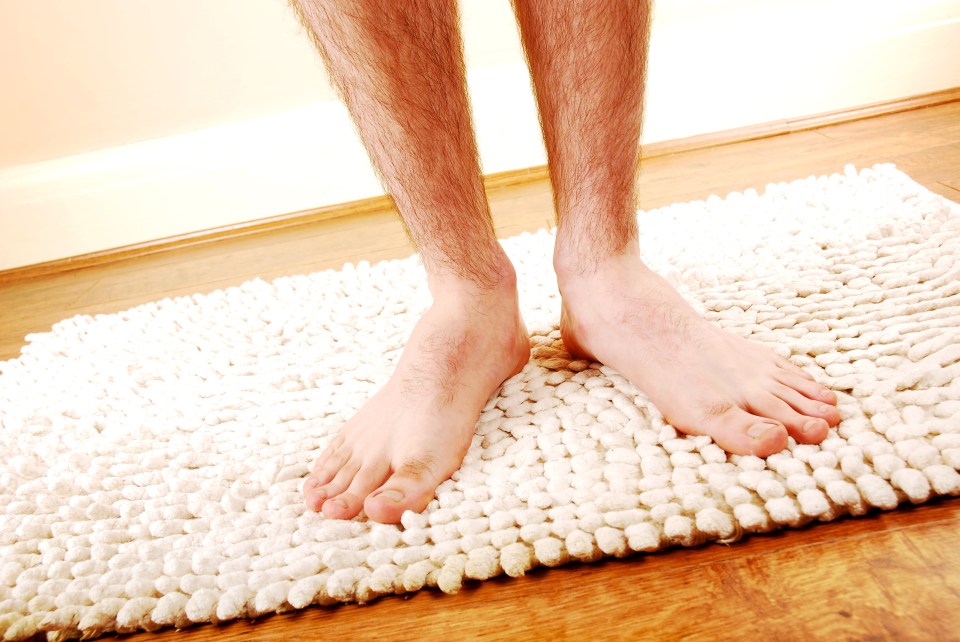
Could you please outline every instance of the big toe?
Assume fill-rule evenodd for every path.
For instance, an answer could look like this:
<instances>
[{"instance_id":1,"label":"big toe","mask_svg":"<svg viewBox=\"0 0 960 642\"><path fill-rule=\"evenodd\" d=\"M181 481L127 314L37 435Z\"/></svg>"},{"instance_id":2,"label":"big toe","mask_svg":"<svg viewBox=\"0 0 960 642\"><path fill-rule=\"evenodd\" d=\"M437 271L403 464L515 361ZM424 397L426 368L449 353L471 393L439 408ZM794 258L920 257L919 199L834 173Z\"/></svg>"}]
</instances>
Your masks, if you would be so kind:
<instances>
[{"instance_id":1,"label":"big toe","mask_svg":"<svg viewBox=\"0 0 960 642\"><path fill-rule=\"evenodd\" d=\"M704 427L705 432L722 448L731 454L765 457L784 450L787 445L788 431L782 423L751 414L736 406L731 406L724 412L708 420Z\"/></svg>"},{"instance_id":2,"label":"big toe","mask_svg":"<svg viewBox=\"0 0 960 642\"><path fill-rule=\"evenodd\" d=\"M376 522L392 524L400 523L401 515L408 510L418 512L423 511L433 497L441 480L422 467L406 465L390 476L382 486L367 497L363 506L368 517Z\"/></svg>"}]
</instances>

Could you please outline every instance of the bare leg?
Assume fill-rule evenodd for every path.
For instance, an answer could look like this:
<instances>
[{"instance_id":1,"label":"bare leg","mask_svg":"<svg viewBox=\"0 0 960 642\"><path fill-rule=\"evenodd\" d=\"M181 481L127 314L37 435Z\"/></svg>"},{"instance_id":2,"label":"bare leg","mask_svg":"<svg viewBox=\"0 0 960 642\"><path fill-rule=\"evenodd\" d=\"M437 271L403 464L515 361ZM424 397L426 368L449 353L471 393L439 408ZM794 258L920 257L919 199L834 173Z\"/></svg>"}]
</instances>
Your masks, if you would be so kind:
<instances>
[{"instance_id":1,"label":"bare leg","mask_svg":"<svg viewBox=\"0 0 960 642\"><path fill-rule=\"evenodd\" d=\"M519 313L514 270L495 237L485 197L468 106L461 44L454 1L299 0L295 2L350 110L366 146L400 212L409 234L421 252L434 302L414 330L393 376L356 416L349 420L318 460L304 487L307 505L331 518L352 518L362 509L375 521L398 523L403 510L422 511L438 486L459 467L472 438L481 409L500 382L518 372L529 358L529 341Z\"/></svg>"},{"instance_id":2,"label":"bare leg","mask_svg":"<svg viewBox=\"0 0 960 642\"><path fill-rule=\"evenodd\" d=\"M640 258L635 213L635 174L638 164L643 91L650 12L649 1L621 2L614 0L514 0L538 101L549 158L558 222L554 263L563 300L562 337L570 350L614 367L645 392L676 428L690 434L709 434L727 452L768 456L785 448L788 433L803 443L819 443L839 420L835 395L814 382L805 372L756 344L724 332L703 320L666 282L647 268Z\"/></svg>"}]
</instances>

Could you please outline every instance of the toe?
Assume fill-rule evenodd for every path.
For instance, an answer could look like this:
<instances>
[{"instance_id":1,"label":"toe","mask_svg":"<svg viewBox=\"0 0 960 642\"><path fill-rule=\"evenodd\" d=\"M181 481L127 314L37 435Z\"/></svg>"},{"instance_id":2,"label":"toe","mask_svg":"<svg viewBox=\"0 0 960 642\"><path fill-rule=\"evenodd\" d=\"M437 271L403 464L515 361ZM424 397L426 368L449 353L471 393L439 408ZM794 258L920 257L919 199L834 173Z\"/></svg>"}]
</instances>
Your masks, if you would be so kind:
<instances>
[{"instance_id":1,"label":"toe","mask_svg":"<svg viewBox=\"0 0 960 642\"><path fill-rule=\"evenodd\" d=\"M349 459L340 469L333 478L326 483L322 483L323 477L316 477L317 481L305 483L306 505L313 510L321 510L322 505L329 499L342 493L349 487L360 468L358 464Z\"/></svg>"},{"instance_id":2,"label":"toe","mask_svg":"<svg viewBox=\"0 0 960 642\"><path fill-rule=\"evenodd\" d=\"M819 444L825 440L829 433L830 427L826 420L819 418L808 418L798 432L790 431L791 436L793 436L798 443L807 444Z\"/></svg>"},{"instance_id":3,"label":"toe","mask_svg":"<svg viewBox=\"0 0 960 642\"><path fill-rule=\"evenodd\" d=\"M351 452L345 448L336 448L331 445L318 459L314 466L311 476L316 478L320 486L330 483L348 462Z\"/></svg>"},{"instance_id":4,"label":"toe","mask_svg":"<svg viewBox=\"0 0 960 642\"><path fill-rule=\"evenodd\" d=\"M795 390L786 386L779 386L772 392L778 397L799 413L809 418L818 418L824 420L829 427L836 426L841 420L840 412L836 406L801 394Z\"/></svg>"},{"instance_id":5,"label":"toe","mask_svg":"<svg viewBox=\"0 0 960 642\"><path fill-rule=\"evenodd\" d=\"M829 428L826 420L816 416L807 415L797 411L788 403L774 394L765 392L757 395L748 405L748 409L755 414L778 422L785 426L789 434L801 443L818 443L825 438ZM786 387L781 387L786 392Z\"/></svg>"},{"instance_id":6,"label":"toe","mask_svg":"<svg viewBox=\"0 0 960 642\"><path fill-rule=\"evenodd\" d=\"M314 464L314 471L324 467L328 459L336 453L340 451L345 442L345 438L343 437L342 433L338 433L325 448Z\"/></svg>"},{"instance_id":7,"label":"toe","mask_svg":"<svg viewBox=\"0 0 960 642\"><path fill-rule=\"evenodd\" d=\"M309 510L319 511L324 501L331 496L330 489L326 487L332 483L348 463L350 452L346 449L341 447L344 440L338 435L328 446L317 460L312 471L305 482L303 489L306 504ZM344 487L349 484L349 479L344 483ZM335 491L340 493L342 489Z\"/></svg>"},{"instance_id":8,"label":"toe","mask_svg":"<svg viewBox=\"0 0 960 642\"><path fill-rule=\"evenodd\" d=\"M372 520L383 523L399 523L404 511L409 510L416 512L422 511L432 499L439 484L450 475L435 475L431 461L420 460L408 463L401 467L378 489L367 498L364 504L365 511Z\"/></svg>"},{"instance_id":9,"label":"toe","mask_svg":"<svg viewBox=\"0 0 960 642\"><path fill-rule=\"evenodd\" d=\"M837 405L838 400L836 394L830 390L821 385L811 378L797 376L788 371L781 371L776 378L778 382L798 392L808 399L813 400L821 404Z\"/></svg>"},{"instance_id":10,"label":"toe","mask_svg":"<svg viewBox=\"0 0 960 642\"><path fill-rule=\"evenodd\" d=\"M784 425L771 419L751 414L740 407L730 404L723 411L707 417L703 422L703 431L710 436L721 448L733 454L767 457L786 448L788 434Z\"/></svg>"},{"instance_id":11,"label":"toe","mask_svg":"<svg viewBox=\"0 0 960 642\"><path fill-rule=\"evenodd\" d=\"M356 516L361 510L368 495L384 481L388 468L386 464L374 464L372 465L362 466L353 478L348 488L336 496L332 496L323 503L322 510L325 517L332 519L350 519Z\"/></svg>"},{"instance_id":12,"label":"toe","mask_svg":"<svg viewBox=\"0 0 960 642\"><path fill-rule=\"evenodd\" d=\"M321 509L324 516L329 519L350 519L354 517L359 513L363 506L363 499L350 492L346 491L339 495L324 501Z\"/></svg>"},{"instance_id":13,"label":"toe","mask_svg":"<svg viewBox=\"0 0 960 642\"><path fill-rule=\"evenodd\" d=\"M306 505L309 510L319 511L325 497L323 497L315 491L320 485L316 476L312 474L305 480L303 487L303 493Z\"/></svg>"},{"instance_id":14,"label":"toe","mask_svg":"<svg viewBox=\"0 0 960 642\"><path fill-rule=\"evenodd\" d=\"M784 358L777 355L775 358L775 363L785 372L791 374L808 381L814 381L814 377L803 369Z\"/></svg>"}]
</instances>

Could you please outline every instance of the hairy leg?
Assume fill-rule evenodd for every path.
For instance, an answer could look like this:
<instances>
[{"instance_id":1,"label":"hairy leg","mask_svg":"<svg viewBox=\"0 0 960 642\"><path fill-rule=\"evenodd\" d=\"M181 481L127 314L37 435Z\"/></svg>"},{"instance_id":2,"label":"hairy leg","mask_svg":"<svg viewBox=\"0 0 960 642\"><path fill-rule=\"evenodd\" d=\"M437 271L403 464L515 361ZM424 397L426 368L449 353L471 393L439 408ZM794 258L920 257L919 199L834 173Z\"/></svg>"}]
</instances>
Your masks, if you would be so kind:
<instances>
[{"instance_id":1,"label":"hairy leg","mask_svg":"<svg viewBox=\"0 0 960 642\"><path fill-rule=\"evenodd\" d=\"M354 120L376 168L397 205L408 232L421 254L434 302L414 330L392 378L341 430L319 459L304 486L307 505L331 518L352 518L362 509L375 521L398 522L404 510L422 511L438 486L458 468L470 442L482 407L501 382L521 369L529 357L528 337L519 314L514 270L495 237L484 192L466 92L465 74L455 1L294 0L302 22L310 32Z\"/></svg>"},{"instance_id":2,"label":"hairy leg","mask_svg":"<svg viewBox=\"0 0 960 642\"><path fill-rule=\"evenodd\" d=\"M706 323L669 285L642 262L637 241L635 177L639 161L643 90L652 6L645 0L623 3L616 0L515 0L515 8L540 110L551 173L558 224L554 263L563 300L562 337L570 350L613 366L645 392L676 428L689 434L707 434L730 453L768 456L785 448L788 434L803 443L819 443L839 420L835 395L817 384L803 371L761 347Z\"/></svg>"}]
</instances>

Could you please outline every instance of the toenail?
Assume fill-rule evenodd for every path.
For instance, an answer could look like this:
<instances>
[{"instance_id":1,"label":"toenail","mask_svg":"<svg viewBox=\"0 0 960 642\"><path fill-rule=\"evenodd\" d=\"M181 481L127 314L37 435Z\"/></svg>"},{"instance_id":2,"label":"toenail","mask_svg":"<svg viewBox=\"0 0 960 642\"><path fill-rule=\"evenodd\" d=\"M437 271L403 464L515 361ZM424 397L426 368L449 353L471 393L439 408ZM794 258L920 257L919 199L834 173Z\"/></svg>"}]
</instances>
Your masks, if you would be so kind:
<instances>
[{"instance_id":1,"label":"toenail","mask_svg":"<svg viewBox=\"0 0 960 642\"><path fill-rule=\"evenodd\" d=\"M834 407L829 405L823 404L825 405L821 405L819 409L821 413L825 414L830 413L834 410Z\"/></svg>"},{"instance_id":2,"label":"toenail","mask_svg":"<svg viewBox=\"0 0 960 642\"><path fill-rule=\"evenodd\" d=\"M391 501L396 502L401 502L404 498L404 494L398 490L392 489L387 489L378 494L378 497L383 497Z\"/></svg>"},{"instance_id":3,"label":"toenail","mask_svg":"<svg viewBox=\"0 0 960 642\"><path fill-rule=\"evenodd\" d=\"M813 419L805 423L802 429L802 432L809 433L817 430L822 427L822 420L817 419Z\"/></svg>"},{"instance_id":4,"label":"toenail","mask_svg":"<svg viewBox=\"0 0 960 642\"><path fill-rule=\"evenodd\" d=\"M778 424L762 423L752 425L748 430L747 433L752 439L760 439L771 431L777 428Z\"/></svg>"},{"instance_id":5,"label":"toenail","mask_svg":"<svg viewBox=\"0 0 960 642\"><path fill-rule=\"evenodd\" d=\"M310 477L305 481L304 486L304 491L308 491L311 490L317 486L318 482L317 478Z\"/></svg>"},{"instance_id":6,"label":"toenail","mask_svg":"<svg viewBox=\"0 0 960 642\"><path fill-rule=\"evenodd\" d=\"M820 390L820 396L828 400L831 396L831 391L825 388Z\"/></svg>"},{"instance_id":7,"label":"toenail","mask_svg":"<svg viewBox=\"0 0 960 642\"><path fill-rule=\"evenodd\" d=\"M329 500L330 501L339 507L343 509L347 509L348 507L346 501L341 498L338 498L340 497Z\"/></svg>"}]
</instances>

